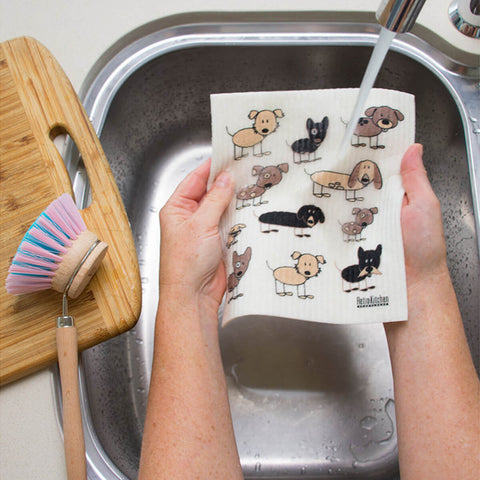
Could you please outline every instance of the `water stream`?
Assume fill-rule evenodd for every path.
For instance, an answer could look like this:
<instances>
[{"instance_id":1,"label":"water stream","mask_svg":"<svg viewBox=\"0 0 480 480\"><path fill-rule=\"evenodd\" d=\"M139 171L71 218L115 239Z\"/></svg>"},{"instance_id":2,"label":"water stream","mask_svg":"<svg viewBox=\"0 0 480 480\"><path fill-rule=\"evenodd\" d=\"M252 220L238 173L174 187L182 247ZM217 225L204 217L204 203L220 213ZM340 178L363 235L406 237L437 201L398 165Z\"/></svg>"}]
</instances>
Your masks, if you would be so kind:
<instances>
[{"instance_id":1,"label":"water stream","mask_svg":"<svg viewBox=\"0 0 480 480\"><path fill-rule=\"evenodd\" d=\"M375 81L379 71L396 33L382 27L376 44L370 59L362 81L356 103L353 110L339 149L339 158L344 159L351 141L352 136L359 119L362 115L365 108L366 101Z\"/></svg>"}]
</instances>

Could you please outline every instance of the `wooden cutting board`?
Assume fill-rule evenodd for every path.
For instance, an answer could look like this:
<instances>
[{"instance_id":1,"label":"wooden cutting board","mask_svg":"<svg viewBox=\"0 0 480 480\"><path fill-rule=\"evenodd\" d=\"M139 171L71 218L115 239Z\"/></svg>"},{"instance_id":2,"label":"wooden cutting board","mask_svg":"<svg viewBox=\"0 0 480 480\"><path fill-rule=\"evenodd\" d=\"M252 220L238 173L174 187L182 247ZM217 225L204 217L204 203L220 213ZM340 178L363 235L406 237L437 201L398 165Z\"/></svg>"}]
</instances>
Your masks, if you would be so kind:
<instances>
[{"instance_id":1,"label":"wooden cutting board","mask_svg":"<svg viewBox=\"0 0 480 480\"><path fill-rule=\"evenodd\" d=\"M75 142L83 158L91 185L92 201L90 206L81 212L88 229L109 245L108 251L97 273L80 297L69 301L69 314L73 316L78 330L79 349L83 350L133 327L140 313L141 301L141 284L134 244L125 210L106 158L93 128L71 84L57 62L46 48L32 38L19 38L0 44L0 386L55 362L57 357L55 340L56 320L61 313L62 295L51 290L13 297L6 292L5 281L11 261L26 231L48 204L65 192L72 193L70 181L62 159L52 140L59 133L68 133Z\"/></svg>"}]
</instances>

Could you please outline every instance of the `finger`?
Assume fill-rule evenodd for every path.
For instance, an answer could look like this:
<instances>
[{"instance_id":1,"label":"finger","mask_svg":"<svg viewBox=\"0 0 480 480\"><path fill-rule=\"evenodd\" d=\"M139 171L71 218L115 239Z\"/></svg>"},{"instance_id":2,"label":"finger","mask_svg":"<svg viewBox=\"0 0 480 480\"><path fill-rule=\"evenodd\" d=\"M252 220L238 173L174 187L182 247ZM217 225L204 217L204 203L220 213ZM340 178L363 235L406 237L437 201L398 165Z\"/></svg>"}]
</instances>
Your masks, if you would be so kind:
<instances>
[{"instance_id":1,"label":"finger","mask_svg":"<svg viewBox=\"0 0 480 480\"><path fill-rule=\"evenodd\" d=\"M222 172L215 180L212 186L203 199L197 212L200 221L205 222L205 225L212 227L218 225L220 218L232 199L234 190L234 183L229 172Z\"/></svg>"},{"instance_id":2,"label":"finger","mask_svg":"<svg viewBox=\"0 0 480 480\"><path fill-rule=\"evenodd\" d=\"M179 184L170 198L167 203L173 206L185 208L192 211L196 210L200 201L206 193L208 178L210 170L211 160L209 159L187 175Z\"/></svg>"},{"instance_id":3,"label":"finger","mask_svg":"<svg viewBox=\"0 0 480 480\"><path fill-rule=\"evenodd\" d=\"M424 199L434 195L424 166L422 157L423 153L423 146L420 144L415 144L410 147L402 158L401 169L402 183L409 203L414 202L419 199Z\"/></svg>"}]
</instances>

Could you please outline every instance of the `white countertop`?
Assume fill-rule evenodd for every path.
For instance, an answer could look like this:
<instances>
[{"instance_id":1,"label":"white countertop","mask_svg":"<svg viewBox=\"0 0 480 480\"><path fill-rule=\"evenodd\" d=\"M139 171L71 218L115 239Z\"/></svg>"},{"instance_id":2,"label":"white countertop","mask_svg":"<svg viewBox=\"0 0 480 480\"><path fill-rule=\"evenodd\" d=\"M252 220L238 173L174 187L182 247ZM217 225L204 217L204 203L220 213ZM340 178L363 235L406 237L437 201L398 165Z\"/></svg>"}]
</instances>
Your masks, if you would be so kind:
<instances>
[{"instance_id":1,"label":"white countertop","mask_svg":"<svg viewBox=\"0 0 480 480\"><path fill-rule=\"evenodd\" d=\"M381 0L346 0L335 2L328 0L306 0L299 2L284 0L265 0L261 2L250 0L205 0L201 2L194 0L159 1L147 0L132 2L124 0L18 0L11 2L0 0L0 42L23 35L34 37L45 45L59 61L78 92L90 70L102 54L114 43L129 32L151 21L168 16L187 12L232 11L327 11L334 10L346 12L362 11L371 13L371 19ZM7 480L43 479L53 480L66 478L61 431L58 424L54 402L53 377L51 370L47 369L0 389L0 478ZM454 29L448 18L447 11L451 0L427 0L417 22L416 32L427 40L430 35L439 35L458 52L480 53L479 40L468 39Z\"/></svg>"}]
</instances>

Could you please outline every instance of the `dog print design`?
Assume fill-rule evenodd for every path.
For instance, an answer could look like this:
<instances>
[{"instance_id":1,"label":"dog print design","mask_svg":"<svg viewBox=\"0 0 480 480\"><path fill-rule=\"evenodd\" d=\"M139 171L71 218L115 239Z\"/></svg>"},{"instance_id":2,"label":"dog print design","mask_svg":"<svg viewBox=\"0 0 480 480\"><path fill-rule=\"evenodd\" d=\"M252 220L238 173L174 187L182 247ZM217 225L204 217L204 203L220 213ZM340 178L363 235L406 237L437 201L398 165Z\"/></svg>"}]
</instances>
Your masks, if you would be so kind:
<instances>
[{"instance_id":1,"label":"dog print design","mask_svg":"<svg viewBox=\"0 0 480 480\"><path fill-rule=\"evenodd\" d=\"M342 284L344 292L349 292L357 290L366 291L375 288L375 285L367 285L367 279L370 279L374 275L379 275L383 274L378 269L379 269L382 250L382 245L378 244L375 250L365 250L360 246L357 253L358 260L358 264L349 266L345 268L341 271ZM344 286L346 282L347 287Z\"/></svg>"},{"instance_id":2,"label":"dog print design","mask_svg":"<svg viewBox=\"0 0 480 480\"><path fill-rule=\"evenodd\" d=\"M295 141L291 146L293 154L293 162L298 164L298 163L314 161L319 159L322 157L316 157L315 153L321 144L325 139L329 123L329 119L326 115L321 122L315 123L310 117L306 123L306 127L308 135L308 138L303 138ZM312 159L309 157L313 154L314 158ZM306 154L306 158L301 156Z\"/></svg>"},{"instance_id":3,"label":"dog print design","mask_svg":"<svg viewBox=\"0 0 480 480\"><path fill-rule=\"evenodd\" d=\"M231 300L232 301L244 295L238 292L238 286L241 279L245 274L248 268L252 253L251 247L247 247L244 253L240 255L235 251L233 252L232 261L234 271L228 276L227 281L227 287L228 293L231 293L232 295L228 301L229 304Z\"/></svg>"},{"instance_id":4,"label":"dog print design","mask_svg":"<svg viewBox=\"0 0 480 480\"><path fill-rule=\"evenodd\" d=\"M263 151L262 142L266 137L276 131L278 124L278 118L284 118L284 113L280 108L273 110L251 110L248 116L249 119L254 121L252 127L242 129L233 134L230 134L227 126L227 133L232 137L232 141L234 145L234 159L238 160L246 156L245 149L252 148L253 155L259 157L270 154L270 151ZM259 152L254 148L259 145ZM238 154L238 148L240 151Z\"/></svg>"},{"instance_id":5,"label":"dog print design","mask_svg":"<svg viewBox=\"0 0 480 480\"><path fill-rule=\"evenodd\" d=\"M318 207L314 205L304 205L296 212L275 211L264 213L259 216L260 228L262 233L278 232L278 229L271 228L272 225L279 226L283 226L293 228L294 235L298 237L310 237L310 234L305 233L305 229L311 229L317 224L325 222L325 216L322 210ZM262 224L267 225L266 229L262 229Z\"/></svg>"},{"instance_id":6,"label":"dog print design","mask_svg":"<svg viewBox=\"0 0 480 480\"><path fill-rule=\"evenodd\" d=\"M372 208L353 208L352 213L355 217L354 221L349 221L340 226L344 235L344 241L348 242L351 241L358 241L365 240L365 238L362 238L362 231L369 225L373 223L374 218L374 214L378 214L378 210L377 206Z\"/></svg>"},{"instance_id":7,"label":"dog print design","mask_svg":"<svg viewBox=\"0 0 480 480\"><path fill-rule=\"evenodd\" d=\"M315 296L306 293L306 283L309 279L317 276L321 271L320 264L324 264L327 262L322 255L314 255L306 253L303 254L297 251L292 253L291 258L296 261L295 266L282 266L273 270L273 274L275 281L275 291L278 296L292 296L293 292L286 290L286 286L296 287L297 291L297 297L301 299L313 299ZM267 266L270 268L267 261Z\"/></svg>"},{"instance_id":8,"label":"dog print design","mask_svg":"<svg viewBox=\"0 0 480 480\"><path fill-rule=\"evenodd\" d=\"M311 174L310 177L313 183L313 195L319 198L323 197L327 198L332 195L324 190L326 189L341 190L345 192L345 199L351 202L364 200L364 197L356 197L356 192L364 188L373 183L375 189L381 189L383 184L381 174L378 165L369 159L358 162L350 174L341 173L329 171L321 171ZM320 192L318 192L317 185L320 185Z\"/></svg>"},{"instance_id":9,"label":"dog print design","mask_svg":"<svg viewBox=\"0 0 480 480\"><path fill-rule=\"evenodd\" d=\"M238 242L237 238L240 234L243 229L246 228L246 225L242 223L238 223L231 227L227 235L227 240L226 244L227 248L231 248L230 247Z\"/></svg>"},{"instance_id":10,"label":"dog print design","mask_svg":"<svg viewBox=\"0 0 480 480\"><path fill-rule=\"evenodd\" d=\"M368 108L365 112L366 116L360 118L354 132L354 137L356 137L356 143L353 143L353 137L352 140L352 146L357 147L365 147L366 143L361 143L360 138L369 138L369 147L372 149L384 149L386 145L380 145L378 140L380 133L389 131L397 126L399 121L404 121L404 116L400 111L387 106L374 107L376 106Z\"/></svg>"},{"instance_id":11,"label":"dog print design","mask_svg":"<svg viewBox=\"0 0 480 480\"><path fill-rule=\"evenodd\" d=\"M289 168L288 163L283 163L276 166L268 166L264 167L260 166L254 166L252 170L252 176L258 176L258 179L256 183L242 188L236 193L237 205L237 210L251 205L256 206L267 203L269 201L262 201L263 194L269 189L280 183L283 177L282 174L288 172ZM248 200L252 200L252 203L247 203ZM254 202L257 198L257 203Z\"/></svg>"}]
</instances>

